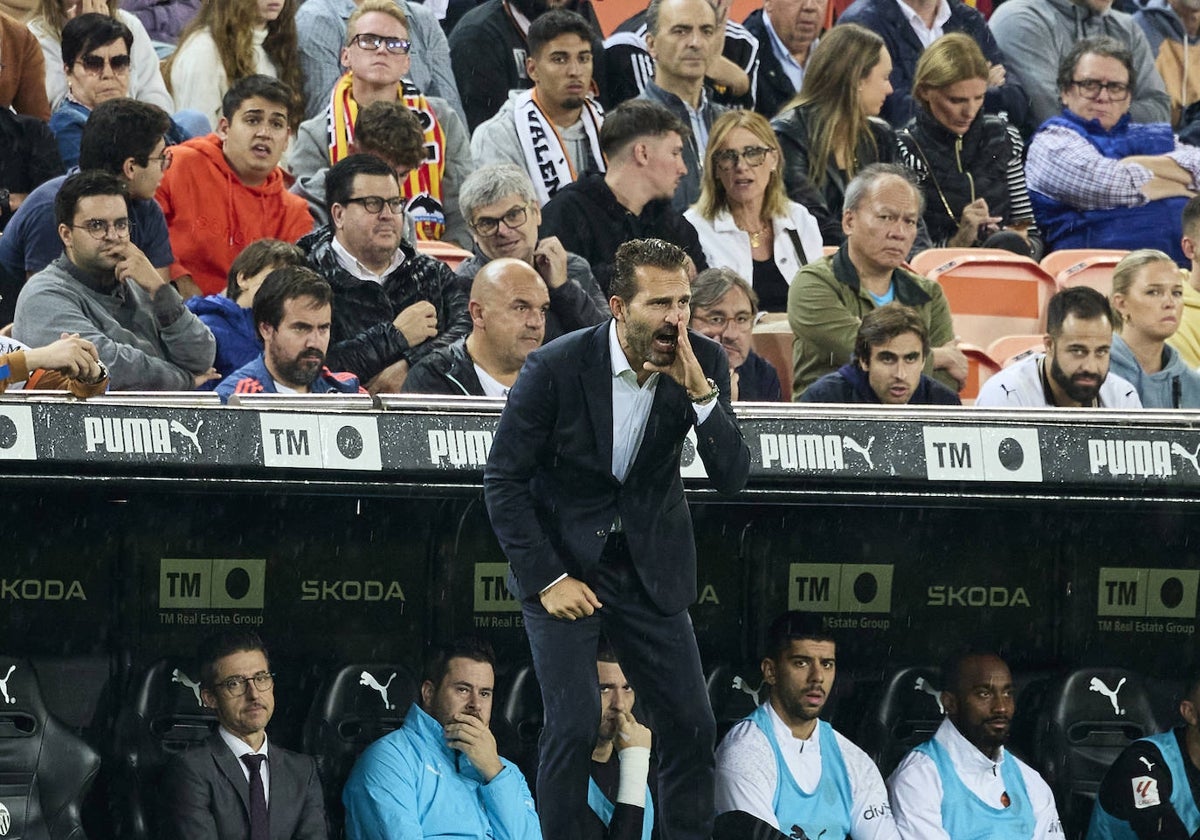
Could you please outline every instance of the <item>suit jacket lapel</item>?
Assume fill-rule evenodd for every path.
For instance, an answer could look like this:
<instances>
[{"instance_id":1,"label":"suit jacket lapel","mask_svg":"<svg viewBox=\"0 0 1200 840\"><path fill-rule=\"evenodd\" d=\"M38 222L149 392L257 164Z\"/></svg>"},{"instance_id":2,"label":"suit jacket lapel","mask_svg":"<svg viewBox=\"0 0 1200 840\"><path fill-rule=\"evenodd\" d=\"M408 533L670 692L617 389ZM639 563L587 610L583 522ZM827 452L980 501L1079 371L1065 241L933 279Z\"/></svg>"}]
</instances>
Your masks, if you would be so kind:
<instances>
[{"instance_id":1,"label":"suit jacket lapel","mask_svg":"<svg viewBox=\"0 0 1200 840\"><path fill-rule=\"evenodd\" d=\"M612 368L609 347L609 326L607 322L595 329L587 356L583 361L579 373L582 397L592 423L595 436L596 451L610 475L613 451L613 427Z\"/></svg>"},{"instance_id":2,"label":"suit jacket lapel","mask_svg":"<svg viewBox=\"0 0 1200 840\"><path fill-rule=\"evenodd\" d=\"M218 734L214 734L209 741L215 763L218 769L226 778L237 794L243 806L247 819L249 814L249 787L246 775L242 769L242 765Z\"/></svg>"}]
</instances>

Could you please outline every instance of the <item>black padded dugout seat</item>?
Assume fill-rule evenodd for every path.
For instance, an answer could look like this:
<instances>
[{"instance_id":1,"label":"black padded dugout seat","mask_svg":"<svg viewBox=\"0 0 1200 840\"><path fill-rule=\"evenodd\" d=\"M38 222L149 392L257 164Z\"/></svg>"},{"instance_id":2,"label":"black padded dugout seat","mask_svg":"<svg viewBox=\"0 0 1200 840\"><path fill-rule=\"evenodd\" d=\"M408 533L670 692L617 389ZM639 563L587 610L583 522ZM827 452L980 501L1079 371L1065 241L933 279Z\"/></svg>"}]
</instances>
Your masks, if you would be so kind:
<instances>
[{"instance_id":1,"label":"black padded dugout seat","mask_svg":"<svg viewBox=\"0 0 1200 840\"><path fill-rule=\"evenodd\" d=\"M874 702L868 702L866 708L870 710L864 718L858 742L876 763L885 779L889 776L904 756L915 746L931 738L941 724L944 714L939 697L941 686L940 670L931 666L908 666L886 672Z\"/></svg>"},{"instance_id":2,"label":"black padded dugout seat","mask_svg":"<svg viewBox=\"0 0 1200 840\"><path fill-rule=\"evenodd\" d=\"M500 747L501 754L516 764L526 779L531 791L535 791L539 751L539 740L544 724L544 709L540 688L533 664L527 662L512 670L497 686L503 700L493 712L492 728Z\"/></svg>"},{"instance_id":3,"label":"black padded dugout seat","mask_svg":"<svg viewBox=\"0 0 1200 840\"><path fill-rule=\"evenodd\" d=\"M761 671L757 663L738 668L727 663L717 663L708 669L705 677L707 692L717 725L718 743L733 725L756 709L761 699L765 700L767 692L763 691Z\"/></svg>"},{"instance_id":4,"label":"black padded dugout seat","mask_svg":"<svg viewBox=\"0 0 1200 840\"><path fill-rule=\"evenodd\" d=\"M1068 834L1085 829L1103 776L1117 756L1134 740L1159 731L1144 680L1140 675L1123 668L1079 668L1052 682L1046 694L1044 708L1039 716L1035 741L1035 764L1054 791L1060 815Z\"/></svg>"},{"instance_id":5,"label":"black padded dugout seat","mask_svg":"<svg viewBox=\"0 0 1200 840\"><path fill-rule=\"evenodd\" d=\"M81 840L86 837L81 820L81 805L99 770L100 757L90 746L49 713L44 703L35 672L27 660L0 655L0 835L7 840Z\"/></svg>"},{"instance_id":6,"label":"black padded dugout seat","mask_svg":"<svg viewBox=\"0 0 1200 840\"><path fill-rule=\"evenodd\" d=\"M303 751L315 758L322 782L327 817L336 837L342 837L344 818L341 792L356 760L371 743L400 727L417 695L417 682L407 669L397 663L347 663L322 682L316 693L304 728Z\"/></svg>"},{"instance_id":7,"label":"black padded dugout seat","mask_svg":"<svg viewBox=\"0 0 1200 840\"><path fill-rule=\"evenodd\" d=\"M146 840L157 836L159 785L165 767L174 756L206 740L218 727L215 711L202 705L199 684L199 669L190 658L178 657L158 660L146 668L131 684L130 697L118 719L118 747L121 764L116 807L117 837Z\"/></svg>"}]
</instances>

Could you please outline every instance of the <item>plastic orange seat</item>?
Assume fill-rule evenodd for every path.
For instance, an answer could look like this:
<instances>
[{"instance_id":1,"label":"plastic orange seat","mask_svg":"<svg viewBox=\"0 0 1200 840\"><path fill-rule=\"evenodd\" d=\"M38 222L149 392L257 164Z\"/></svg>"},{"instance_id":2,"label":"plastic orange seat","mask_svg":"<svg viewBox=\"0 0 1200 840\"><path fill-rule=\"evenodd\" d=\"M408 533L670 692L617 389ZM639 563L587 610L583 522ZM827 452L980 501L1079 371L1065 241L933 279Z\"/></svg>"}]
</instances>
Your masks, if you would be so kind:
<instances>
[{"instance_id":1,"label":"plastic orange seat","mask_svg":"<svg viewBox=\"0 0 1200 840\"><path fill-rule=\"evenodd\" d=\"M1088 286L1107 296L1111 294L1113 268L1130 252L1117 250L1079 249L1069 249L1048 255L1042 262L1043 267L1055 277L1059 290L1076 286Z\"/></svg>"},{"instance_id":2,"label":"plastic orange seat","mask_svg":"<svg viewBox=\"0 0 1200 840\"><path fill-rule=\"evenodd\" d=\"M781 386L783 399L787 402L791 400L794 374L793 359L793 335L787 321L783 320L759 325L754 330L752 337L752 350L775 367Z\"/></svg>"},{"instance_id":3,"label":"plastic orange seat","mask_svg":"<svg viewBox=\"0 0 1200 840\"><path fill-rule=\"evenodd\" d=\"M1011 251L996 249L965 247L963 248L948 247L944 248L930 248L916 254L908 263L914 272L927 276L938 267L964 257L1004 257L1017 256Z\"/></svg>"},{"instance_id":4,"label":"plastic orange seat","mask_svg":"<svg viewBox=\"0 0 1200 840\"><path fill-rule=\"evenodd\" d=\"M967 358L968 364L968 377L959 395L964 404L972 404L977 396L982 385L989 378L1001 369L1001 365L994 360L988 353L978 346L966 343L960 343L959 348Z\"/></svg>"},{"instance_id":5,"label":"plastic orange seat","mask_svg":"<svg viewBox=\"0 0 1200 840\"><path fill-rule=\"evenodd\" d=\"M1115 249L1085 249L1064 249L1051 252L1043 257L1040 264L1051 276L1056 277L1065 270L1091 257L1107 257L1114 258L1113 263L1114 265L1130 251Z\"/></svg>"},{"instance_id":6,"label":"plastic orange seat","mask_svg":"<svg viewBox=\"0 0 1200 840\"><path fill-rule=\"evenodd\" d=\"M1014 361L1016 357L1030 350L1036 350L1041 351L1044 347L1044 336L1040 334L1009 335L999 339L990 344L987 349L988 355L1003 367L1007 367Z\"/></svg>"},{"instance_id":7,"label":"plastic orange seat","mask_svg":"<svg viewBox=\"0 0 1200 840\"><path fill-rule=\"evenodd\" d=\"M1034 260L1007 252L998 252L970 249L972 253L956 256L935 266L925 275L939 283L948 301L956 334L964 341L984 348L1005 335L1038 333L1044 330L1045 305L1056 290L1052 279Z\"/></svg>"},{"instance_id":8,"label":"plastic orange seat","mask_svg":"<svg viewBox=\"0 0 1200 840\"><path fill-rule=\"evenodd\" d=\"M431 240L417 240L416 245L418 252L439 260L445 263L452 269L456 270L461 264L472 256L471 252L463 249L451 243Z\"/></svg>"}]
</instances>

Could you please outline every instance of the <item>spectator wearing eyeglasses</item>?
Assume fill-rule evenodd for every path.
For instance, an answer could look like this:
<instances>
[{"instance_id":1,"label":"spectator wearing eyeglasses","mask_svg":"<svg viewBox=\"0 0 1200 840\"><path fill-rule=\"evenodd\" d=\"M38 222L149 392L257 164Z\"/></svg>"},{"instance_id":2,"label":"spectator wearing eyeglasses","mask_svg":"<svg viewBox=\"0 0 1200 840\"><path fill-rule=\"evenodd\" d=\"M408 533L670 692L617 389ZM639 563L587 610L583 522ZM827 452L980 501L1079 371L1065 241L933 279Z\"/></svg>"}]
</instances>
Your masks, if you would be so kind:
<instances>
[{"instance_id":1,"label":"spectator wearing eyeglasses","mask_svg":"<svg viewBox=\"0 0 1200 840\"><path fill-rule=\"evenodd\" d=\"M1189 265L1181 250L1181 214L1184 206L1200 187L1200 149L1177 142L1169 123L1132 123L1129 111L1137 80L1131 52L1114 39L1105 37L1084 39L1073 47L1060 64L1057 81L1063 106L1062 114L1047 121L1031 140L1025 171L1036 218L1050 250L1066 248L1158 249L1169 254L1179 265Z\"/></svg>"},{"instance_id":2,"label":"spectator wearing eyeglasses","mask_svg":"<svg viewBox=\"0 0 1200 840\"><path fill-rule=\"evenodd\" d=\"M758 297L748 282L730 268L714 267L701 272L691 284L691 313L690 328L720 343L727 353L730 369L731 401L783 402L782 388L774 367L751 349L753 329L758 311Z\"/></svg>"},{"instance_id":3,"label":"spectator wearing eyeglasses","mask_svg":"<svg viewBox=\"0 0 1200 840\"><path fill-rule=\"evenodd\" d=\"M69 176L55 198L55 215L64 254L28 281L18 297L12 336L32 347L48 344L69 333L91 342L109 373L111 390L192 390L214 378L215 340L206 326L186 308L178 292L166 282L143 252L130 241L131 216L127 185L116 176L107 172L88 171Z\"/></svg>"},{"instance_id":4,"label":"spectator wearing eyeglasses","mask_svg":"<svg viewBox=\"0 0 1200 840\"><path fill-rule=\"evenodd\" d=\"M129 95L132 35L128 27L119 20L105 15L88 13L67 22L62 31L62 61L67 81L67 94L50 118L49 127L54 135L63 165L69 169L77 165L84 126L92 110L100 103ZM168 146L191 138L187 130L172 120L164 133Z\"/></svg>"},{"instance_id":5,"label":"spectator wearing eyeglasses","mask_svg":"<svg viewBox=\"0 0 1200 840\"><path fill-rule=\"evenodd\" d=\"M241 840L268 838L295 840L324 840L328 837L321 784L314 759L272 744L265 731L275 708L275 683L264 644L257 634L250 631L229 631L203 640L198 653L201 677L201 698L205 706L215 709L220 727L203 745L179 755L168 768L163 789L160 837Z\"/></svg>"},{"instance_id":6,"label":"spectator wearing eyeglasses","mask_svg":"<svg viewBox=\"0 0 1200 840\"><path fill-rule=\"evenodd\" d=\"M469 136L460 117L446 100L427 95L409 80L412 46L407 16L394 0L363 0L347 22L347 37L340 59L347 72L337 80L323 110L301 125L287 165L296 177L307 177L357 151L367 151L359 145L355 127L360 111L375 103L400 103L417 117L423 133L423 156L416 164L397 169L407 213L414 223L417 240L449 241L467 249L471 239L459 209L458 194L462 182L473 167Z\"/></svg>"},{"instance_id":7,"label":"spectator wearing eyeglasses","mask_svg":"<svg viewBox=\"0 0 1200 840\"><path fill-rule=\"evenodd\" d=\"M728 111L714 122L705 156L699 200L683 214L696 230L709 267L728 267L752 285L763 311L781 318L786 311L789 285L801 267L822 257L822 239L817 222L804 206L788 199L782 176L783 158L776 135L764 116L752 111Z\"/></svg>"},{"instance_id":8,"label":"spectator wearing eyeglasses","mask_svg":"<svg viewBox=\"0 0 1200 840\"><path fill-rule=\"evenodd\" d=\"M155 191L173 160L163 137L170 124L168 115L155 105L119 97L100 104L90 114L80 142L79 161L84 170L99 170L110 173L125 183L130 201L130 240L150 261L164 281L170 280L170 267L174 261L164 214L154 198ZM63 175L50 179L29 193L13 216L0 239L0 324L11 323L18 292L27 279L43 269L63 253L63 247L55 217L55 198L68 176Z\"/></svg>"},{"instance_id":9,"label":"spectator wearing eyeglasses","mask_svg":"<svg viewBox=\"0 0 1200 840\"><path fill-rule=\"evenodd\" d=\"M512 164L498 164L475 170L464 183L459 202L473 234L477 252L458 267L457 272L467 289L480 270L492 261L504 258L517 259L530 265L543 280L549 293L549 306L545 326L545 340L549 341L571 331L601 323L609 318L608 302L596 281L587 260L576 254L568 252L556 236L539 237L538 229L542 219L533 184L524 170Z\"/></svg>"},{"instance_id":10,"label":"spectator wearing eyeglasses","mask_svg":"<svg viewBox=\"0 0 1200 840\"><path fill-rule=\"evenodd\" d=\"M279 80L298 93L302 82L297 53L296 0L204 0L195 16L179 36L179 47L164 64L164 74L168 79L177 107L197 110L206 117L212 130L216 130L222 115L222 98L234 81L259 73ZM300 121L300 110L297 102L292 104L291 112L295 125Z\"/></svg>"},{"instance_id":11,"label":"spectator wearing eyeglasses","mask_svg":"<svg viewBox=\"0 0 1200 840\"><path fill-rule=\"evenodd\" d=\"M300 240L299 247L307 252L309 264L333 286L333 317L327 358L330 369L352 372L373 393L398 393L412 366L432 352L467 335L472 330L466 295L454 273L446 264L416 251L402 236L404 200L393 167L373 155L357 154L341 159L326 175L326 199L331 222Z\"/></svg>"}]
</instances>

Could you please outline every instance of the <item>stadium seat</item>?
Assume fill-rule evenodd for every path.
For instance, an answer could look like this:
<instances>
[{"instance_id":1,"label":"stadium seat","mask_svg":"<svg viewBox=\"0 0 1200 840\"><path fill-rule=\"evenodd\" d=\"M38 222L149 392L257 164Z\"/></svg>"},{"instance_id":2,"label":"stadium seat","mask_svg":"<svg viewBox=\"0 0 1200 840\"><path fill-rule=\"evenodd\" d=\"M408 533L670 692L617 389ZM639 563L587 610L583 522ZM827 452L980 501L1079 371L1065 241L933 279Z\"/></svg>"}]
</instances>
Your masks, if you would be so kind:
<instances>
[{"instance_id":1,"label":"stadium seat","mask_svg":"<svg viewBox=\"0 0 1200 840\"><path fill-rule=\"evenodd\" d=\"M44 703L37 676L27 660L0 655L0 786L0 806L4 807L3 836L15 838L46 838L50 840L81 840L85 837L81 817L81 805L100 769L100 755L49 713Z\"/></svg>"},{"instance_id":2,"label":"stadium seat","mask_svg":"<svg viewBox=\"0 0 1200 840\"><path fill-rule=\"evenodd\" d=\"M325 680L318 689L304 727L303 752L315 757L322 782L327 817L334 830L334 837L340 837L344 821L344 811L341 798L342 790L356 760L372 742L400 727L417 695L418 683L407 669L394 663L347 663Z\"/></svg>"},{"instance_id":3,"label":"stadium seat","mask_svg":"<svg viewBox=\"0 0 1200 840\"><path fill-rule=\"evenodd\" d=\"M987 354L1003 368L1008 366L1019 356L1030 350L1042 351L1044 347L1044 334L1023 334L1006 336L993 341L987 348Z\"/></svg>"},{"instance_id":4,"label":"stadium seat","mask_svg":"<svg viewBox=\"0 0 1200 840\"><path fill-rule=\"evenodd\" d=\"M726 663L718 663L706 671L706 687L717 725L718 740L723 737L732 725L754 711L762 700L766 700L767 692L763 691L761 670L757 664L748 664L740 668Z\"/></svg>"},{"instance_id":5,"label":"stadium seat","mask_svg":"<svg viewBox=\"0 0 1200 840\"><path fill-rule=\"evenodd\" d=\"M793 334L787 320L778 320L761 324L755 327L752 336L752 350L774 367L779 378L784 401L790 401L792 397L793 374Z\"/></svg>"},{"instance_id":6,"label":"stadium seat","mask_svg":"<svg viewBox=\"0 0 1200 840\"><path fill-rule=\"evenodd\" d=\"M1112 273L1115 266L1130 252L1123 250L1101 249L1065 249L1046 255L1041 262L1042 267L1054 278L1058 289L1062 289L1083 285L1093 288L1107 296L1111 293Z\"/></svg>"},{"instance_id":7,"label":"stadium seat","mask_svg":"<svg viewBox=\"0 0 1200 840\"><path fill-rule=\"evenodd\" d=\"M917 745L931 738L941 724L944 714L940 699L940 670L931 666L908 666L892 670L885 674L874 703L868 705L859 734L858 743L871 756L885 778L890 775L905 754Z\"/></svg>"},{"instance_id":8,"label":"stadium seat","mask_svg":"<svg viewBox=\"0 0 1200 840\"><path fill-rule=\"evenodd\" d=\"M428 240L417 240L416 245L418 252L435 258L445 263L452 269L457 270L458 266L471 257L472 253L448 242Z\"/></svg>"},{"instance_id":9,"label":"stadium seat","mask_svg":"<svg viewBox=\"0 0 1200 840\"><path fill-rule=\"evenodd\" d=\"M1004 335L1038 332L1044 328L1046 303L1056 290L1053 279L1033 260L1006 252L988 252L981 249L971 249L974 253L955 257L938 263L924 273L942 287L951 312L955 333L964 341L984 348ZM930 252L919 255L922 262Z\"/></svg>"},{"instance_id":10,"label":"stadium seat","mask_svg":"<svg viewBox=\"0 0 1200 840\"><path fill-rule=\"evenodd\" d=\"M959 395L964 404L973 404L983 383L1001 369L1001 365L983 349L974 345L966 343L960 343L959 348L967 358L968 366L968 378Z\"/></svg>"},{"instance_id":11,"label":"stadium seat","mask_svg":"<svg viewBox=\"0 0 1200 840\"><path fill-rule=\"evenodd\" d=\"M929 248L918 253L909 260L909 267L915 272L927 277L935 269L949 262L966 257L984 257L993 256L1002 258L1014 256L1013 252L1001 249L976 248L968 247Z\"/></svg>"},{"instance_id":12,"label":"stadium seat","mask_svg":"<svg viewBox=\"0 0 1200 840\"><path fill-rule=\"evenodd\" d=\"M1035 746L1034 765L1041 772L1055 793L1060 815L1068 836L1079 836L1086 827L1103 776L1120 752L1134 740L1159 731L1145 683L1141 676L1125 669L1097 667L1077 669L1052 682L1045 695L1045 704L1039 715L1034 741Z\"/></svg>"},{"instance_id":13,"label":"stadium seat","mask_svg":"<svg viewBox=\"0 0 1200 840\"><path fill-rule=\"evenodd\" d=\"M500 742L503 738L502 754L516 764L525 777L531 791L535 790L539 740L544 724L544 711L540 688L533 665L527 662L512 670L497 686L502 701L498 709L494 708L492 727Z\"/></svg>"},{"instance_id":14,"label":"stadium seat","mask_svg":"<svg viewBox=\"0 0 1200 840\"><path fill-rule=\"evenodd\" d=\"M218 726L215 711L203 705L200 694L199 672L191 658L162 658L149 666L132 684L130 698L117 720L119 763L117 785L116 836L133 840L147 840L158 836L157 789L166 765L176 755L206 740Z\"/></svg>"}]
</instances>

